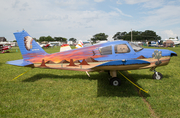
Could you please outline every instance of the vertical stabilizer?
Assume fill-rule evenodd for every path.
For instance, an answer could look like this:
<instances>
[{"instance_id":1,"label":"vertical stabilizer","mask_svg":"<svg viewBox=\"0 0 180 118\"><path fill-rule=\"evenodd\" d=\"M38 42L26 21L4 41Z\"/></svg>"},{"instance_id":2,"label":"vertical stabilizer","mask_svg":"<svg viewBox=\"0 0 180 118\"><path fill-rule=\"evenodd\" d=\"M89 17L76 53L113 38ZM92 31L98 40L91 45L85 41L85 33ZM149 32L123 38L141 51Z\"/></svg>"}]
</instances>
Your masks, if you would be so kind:
<instances>
[{"instance_id":1,"label":"vertical stabilizer","mask_svg":"<svg viewBox=\"0 0 180 118\"><path fill-rule=\"evenodd\" d=\"M44 55L47 54L34 39L24 30L23 31L14 33L14 35L16 39L20 50L23 57L23 59L28 59L33 58L40 55Z\"/></svg>"},{"instance_id":2,"label":"vertical stabilizer","mask_svg":"<svg viewBox=\"0 0 180 118\"><path fill-rule=\"evenodd\" d=\"M78 43L76 46L76 48L82 48L83 47L83 43L80 39Z\"/></svg>"}]
</instances>

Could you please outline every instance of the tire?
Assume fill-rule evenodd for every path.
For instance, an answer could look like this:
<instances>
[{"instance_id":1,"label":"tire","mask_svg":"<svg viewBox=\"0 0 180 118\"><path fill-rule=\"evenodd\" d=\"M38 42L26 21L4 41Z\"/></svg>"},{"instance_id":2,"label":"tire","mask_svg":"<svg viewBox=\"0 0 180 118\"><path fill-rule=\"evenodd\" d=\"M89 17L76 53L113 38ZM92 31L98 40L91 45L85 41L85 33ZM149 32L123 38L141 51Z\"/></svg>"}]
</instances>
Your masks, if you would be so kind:
<instances>
[{"instance_id":1,"label":"tire","mask_svg":"<svg viewBox=\"0 0 180 118\"><path fill-rule=\"evenodd\" d=\"M120 86L121 84L120 79L116 77L114 77L110 79L110 85L116 86Z\"/></svg>"},{"instance_id":2,"label":"tire","mask_svg":"<svg viewBox=\"0 0 180 118\"><path fill-rule=\"evenodd\" d=\"M160 80L164 77L163 76L162 74L158 72L155 72L152 77L153 79ZM155 74L157 73L158 75Z\"/></svg>"}]
</instances>

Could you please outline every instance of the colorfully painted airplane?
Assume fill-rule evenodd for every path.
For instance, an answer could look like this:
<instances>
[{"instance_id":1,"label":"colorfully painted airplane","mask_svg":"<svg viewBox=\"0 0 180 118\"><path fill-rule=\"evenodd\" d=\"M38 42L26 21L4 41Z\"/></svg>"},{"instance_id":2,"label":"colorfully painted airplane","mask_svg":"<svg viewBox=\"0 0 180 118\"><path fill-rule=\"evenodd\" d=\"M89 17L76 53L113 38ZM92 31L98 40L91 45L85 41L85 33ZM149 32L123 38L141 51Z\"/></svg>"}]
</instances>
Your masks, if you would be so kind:
<instances>
[{"instance_id":1,"label":"colorfully painted airplane","mask_svg":"<svg viewBox=\"0 0 180 118\"><path fill-rule=\"evenodd\" d=\"M104 43L76 49L50 54L46 53L32 38L27 32L23 30L24 31L14 33L16 39L23 57L21 60L9 61L6 63L9 64L19 66L30 67L35 68L35 67L39 68L56 69L64 70L85 71L89 76L88 72L99 71L107 71L111 75L110 84L116 86L120 86L120 80L117 76L117 71L125 70L129 70L142 69L151 68L151 71L154 71L153 78L156 79L162 79L162 74L155 71L155 68L159 66L163 66L168 64L172 56L178 56L175 52L169 50L159 49L146 49L139 46L130 42L124 41L116 41Z\"/></svg>"}]
</instances>

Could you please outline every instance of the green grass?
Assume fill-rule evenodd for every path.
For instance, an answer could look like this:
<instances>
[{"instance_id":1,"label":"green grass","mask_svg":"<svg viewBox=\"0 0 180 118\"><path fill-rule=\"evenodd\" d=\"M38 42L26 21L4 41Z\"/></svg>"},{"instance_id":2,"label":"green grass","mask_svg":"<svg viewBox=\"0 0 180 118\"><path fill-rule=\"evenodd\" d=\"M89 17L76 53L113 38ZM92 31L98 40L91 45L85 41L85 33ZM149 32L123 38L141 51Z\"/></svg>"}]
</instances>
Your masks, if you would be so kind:
<instances>
[{"instance_id":1,"label":"green grass","mask_svg":"<svg viewBox=\"0 0 180 118\"><path fill-rule=\"evenodd\" d=\"M40 69L36 68L31 70L32 68L20 67L4 64L8 61L22 59L21 54L17 47L14 47L10 53L0 54L0 117L70 117L68 118L77 117L114 117L136 117L153 117L153 116L141 96L140 98L134 86L130 83L124 78L118 75L122 81L122 85L119 87L114 87L109 85L107 78L109 77L107 73L90 73L91 77L88 77L85 72L71 71L47 69ZM131 75L134 79L135 83L142 87L142 88L150 92L147 94L143 94L151 106L155 113L159 117L180 117L180 111L179 113L180 105L180 80L180 76L179 72L180 68L180 57L178 56L172 58L168 66L160 67L156 70L160 72L165 76L162 80L155 80L151 79L153 72L149 71L149 69L139 70L135 70L131 71ZM46 49L44 50L48 53L53 53L59 51L59 47ZM168 48L169 50L173 50L180 56L180 47L175 48ZM13 81L12 80L19 75L24 72L30 70L30 71Z\"/></svg>"}]
</instances>

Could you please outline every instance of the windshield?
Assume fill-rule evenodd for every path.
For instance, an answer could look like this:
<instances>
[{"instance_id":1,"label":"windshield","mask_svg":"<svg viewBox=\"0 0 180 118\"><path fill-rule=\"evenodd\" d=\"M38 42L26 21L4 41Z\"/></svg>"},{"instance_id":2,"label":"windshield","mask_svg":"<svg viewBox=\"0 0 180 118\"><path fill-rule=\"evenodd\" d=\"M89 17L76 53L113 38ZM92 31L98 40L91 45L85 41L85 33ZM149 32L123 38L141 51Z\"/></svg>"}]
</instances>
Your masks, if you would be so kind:
<instances>
[{"instance_id":1,"label":"windshield","mask_svg":"<svg viewBox=\"0 0 180 118\"><path fill-rule=\"evenodd\" d=\"M137 52L143 49L142 47L134 43L130 42L129 43L134 50L136 52Z\"/></svg>"}]
</instances>

